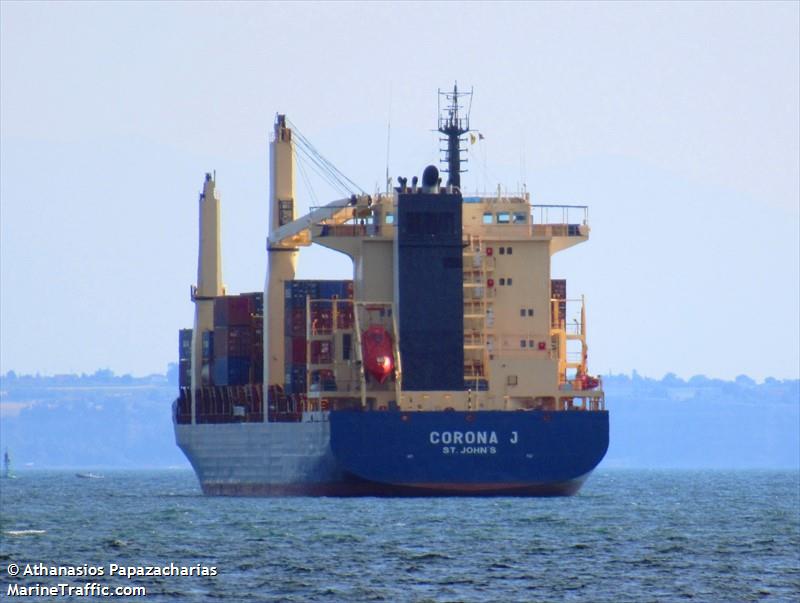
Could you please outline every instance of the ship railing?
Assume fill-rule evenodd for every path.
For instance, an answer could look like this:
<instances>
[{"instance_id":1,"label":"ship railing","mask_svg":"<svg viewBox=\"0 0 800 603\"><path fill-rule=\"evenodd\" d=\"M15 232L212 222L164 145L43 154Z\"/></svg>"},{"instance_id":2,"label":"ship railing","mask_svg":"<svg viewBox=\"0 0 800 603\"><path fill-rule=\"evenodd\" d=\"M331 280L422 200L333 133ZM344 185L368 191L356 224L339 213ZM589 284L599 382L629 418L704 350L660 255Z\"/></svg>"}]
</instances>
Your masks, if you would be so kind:
<instances>
[{"instance_id":1,"label":"ship railing","mask_svg":"<svg viewBox=\"0 0 800 603\"><path fill-rule=\"evenodd\" d=\"M575 391L566 396L562 395L558 397L556 404L556 410L561 411L605 411L604 393L601 391L594 392L582 391Z\"/></svg>"},{"instance_id":2,"label":"ship railing","mask_svg":"<svg viewBox=\"0 0 800 603\"><path fill-rule=\"evenodd\" d=\"M589 226L589 221L588 206L582 205L541 205L538 204L530 206L531 223L535 225L558 226Z\"/></svg>"},{"instance_id":3,"label":"ship railing","mask_svg":"<svg viewBox=\"0 0 800 603\"><path fill-rule=\"evenodd\" d=\"M502 221L492 221L492 214L487 212L484 216L484 222L479 225L464 225L463 229L465 234L481 234L489 239L496 238L510 240L532 237L586 237L589 233L589 225L579 222L559 223L537 223L521 219L517 221L506 221L502 216L507 216L509 212L497 212ZM524 212L519 216L528 216Z\"/></svg>"},{"instance_id":4,"label":"ship railing","mask_svg":"<svg viewBox=\"0 0 800 603\"><path fill-rule=\"evenodd\" d=\"M318 236L321 237L331 236L348 237L373 237L380 236L381 232L381 225L379 224L352 222L341 224L317 224L320 229Z\"/></svg>"},{"instance_id":5,"label":"ship railing","mask_svg":"<svg viewBox=\"0 0 800 603\"><path fill-rule=\"evenodd\" d=\"M354 315L354 304L352 299L337 298L333 299L311 299L306 299L307 307L307 336L312 337L332 336L335 331L345 331L353 329Z\"/></svg>"},{"instance_id":6,"label":"ship railing","mask_svg":"<svg viewBox=\"0 0 800 603\"><path fill-rule=\"evenodd\" d=\"M250 384L235 386L204 386L194 391L195 423L200 424L209 424L243 422L263 422L263 392L261 384ZM190 424L192 419L192 397L191 388L181 388L176 407L177 414L176 419L179 424Z\"/></svg>"},{"instance_id":7,"label":"ship railing","mask_svg":"<svg viewBox=\"0 0 800 603\"><path fill-rule=\"evenodd\" d=\"M567 335L580 335L584 330L582 318L585 302L583 298L554 298L551 298L551 307L558 303L558 315L557 317L554 309L551 313L551 328L556 329L563 329Z\"/></svg>"}]
</instances>

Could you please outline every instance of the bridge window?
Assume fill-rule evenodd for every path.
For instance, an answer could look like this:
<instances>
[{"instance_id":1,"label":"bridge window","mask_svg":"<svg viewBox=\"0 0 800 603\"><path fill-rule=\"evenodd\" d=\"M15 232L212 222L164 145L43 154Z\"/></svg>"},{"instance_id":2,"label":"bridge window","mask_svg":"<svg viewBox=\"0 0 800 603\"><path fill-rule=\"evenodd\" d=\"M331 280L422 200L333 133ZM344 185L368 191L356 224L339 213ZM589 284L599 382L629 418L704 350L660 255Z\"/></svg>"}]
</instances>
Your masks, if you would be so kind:
<instances>
[{"instance_id":1,"label":"bridge window","mask_svg":"<svg viewBox=\"0 0 800 603\"><path fill-rule=\"evenodd\" d=\"M498 212L497 215L497 223L500 224L508 224L510 221L510 214L507 212Z\"/></svg>"},{"instance_id":2,"label":"bridge window","mask_svg":"<svg viewBox=\"0 0 800 603\"><path fill-rule=\"evenodd\" d=\"M527 214L520 212L518 212L513 214L513 223L516 224L527 223Z\"/></svg>"},{"instance_id":3,"label":"bridge window","mask_svg":"<svg viewBox=\"0 0 800 603\"><path fill-rule=\"evenodd\" d=\"M385 216L385 223L388 224L393 224L394 222L394 214L390 212L387 212Z\"/></svg>"},{"instance_id":4,"label":"bridge window","mask_svg":"<svg viewBox=\"0 0 800 603\"><path fill-rule=\"evenodd\" d=\"M493 215L491 212L487 212L483 214L483 224L492 224L493 222Z\"/></svg>"}]
</instances>

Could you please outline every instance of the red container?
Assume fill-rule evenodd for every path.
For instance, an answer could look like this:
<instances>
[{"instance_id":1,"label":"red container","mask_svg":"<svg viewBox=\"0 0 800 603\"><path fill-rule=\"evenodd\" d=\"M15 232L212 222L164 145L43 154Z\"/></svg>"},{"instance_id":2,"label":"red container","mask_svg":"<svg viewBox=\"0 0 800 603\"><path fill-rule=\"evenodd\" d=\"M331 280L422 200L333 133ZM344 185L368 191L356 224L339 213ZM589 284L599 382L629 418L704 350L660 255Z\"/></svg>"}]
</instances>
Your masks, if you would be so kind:
<instances>
[{"instance_id":1,"label":"red container","mask_svg":"<svg viewBox=\"0 0 800 603\"><path fill-rule=\"evenodd\" d=\"M305 337L306 331L305 307L300 308L295 308L287 309L286 317L285 334L288 337L295 337L300 336Z\"/></svg>"},{"instance_id":2,"label":"red container","mask_svg":"<svg viewBox=\"0 0 800 603\"><path fill-rule=\"evenodd\" d=\"M285 362L288 364L306 364L306 341L305 337L287 337L285 340Z\"/></svg>"},{"instance_id":3,"label":"red container","mask_svg":"<svg viewBox=\"0 0 800 603\"><path fill-rule=\"evenodd\" d=\"M333 360L333 347L330 341L311 341L311 355L310 364L330 364Z\"/></svg>"},{"instance_id":4,"label":"red container","mask_svg":"<svg viewBox=\"0 0 800 603\"><path fill-rule=\"evenodd\" d=\"M332 310L330 307L322 308L311 308L311 327L312 333L329 333L332 329Z\"/></svg>"},{"instance_id":5,"label":"red container","mask_svg":"<svg viewBox=\"0 0 800 603\"><path fill-rule=\"evenodd\" d=\"M214 331L214 344L215 356L220 357L226 356L247 357L251 356L253 348L253 331L248 327L216 327Z\"/></svg>"},{"instance_id":6,"label":"red container","mask_svg":"<svg viewBox=\"0 0 800 603\"><path fill-rule=\"evenodd\" d=\"M240 296L225 296L217 297L214 302L214 324L221 327L232 326L246 326L250 325L252 312L253 310L252 305L253 301L251 297L244 295Z\"/></svg>"}]
</instances>

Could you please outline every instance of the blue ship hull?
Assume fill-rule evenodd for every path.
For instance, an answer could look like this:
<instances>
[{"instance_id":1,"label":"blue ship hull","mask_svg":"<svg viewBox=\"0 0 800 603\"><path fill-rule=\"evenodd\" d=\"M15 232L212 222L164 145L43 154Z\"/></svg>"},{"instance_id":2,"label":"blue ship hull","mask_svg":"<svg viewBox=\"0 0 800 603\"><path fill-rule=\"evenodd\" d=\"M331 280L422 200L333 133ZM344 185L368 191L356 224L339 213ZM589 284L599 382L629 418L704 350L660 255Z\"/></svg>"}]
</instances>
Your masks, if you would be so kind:
<instances>
[{"instance_id":1,"label":"blue ship hull","mask_svg":"<svg viewBox=\"0 0 800 603\"><path fill-rule=\"evenodd\" d=\"M331 412L330 417L330 448L352 492L393 495L504 495L541 496L574 494L605 455L609 440L608 412L604 411L547 412L543 411L516 412L490 411L463 412Z\"/></svg>"},{"instance_id":2,"label":"blue ship hull","mask_svg":"<svg viewBox=\"0 0 800 603\"><path fill-rule=\"evenodd\" d=\"M194 467L204 492L210 495L249 496L554 496L574 494L604 457L608 446L608 413L604 411L569 411L383 412L333 411L305 413L301 422L201 424L175 424L177 442Z\"/></svg>"}]
</instances>

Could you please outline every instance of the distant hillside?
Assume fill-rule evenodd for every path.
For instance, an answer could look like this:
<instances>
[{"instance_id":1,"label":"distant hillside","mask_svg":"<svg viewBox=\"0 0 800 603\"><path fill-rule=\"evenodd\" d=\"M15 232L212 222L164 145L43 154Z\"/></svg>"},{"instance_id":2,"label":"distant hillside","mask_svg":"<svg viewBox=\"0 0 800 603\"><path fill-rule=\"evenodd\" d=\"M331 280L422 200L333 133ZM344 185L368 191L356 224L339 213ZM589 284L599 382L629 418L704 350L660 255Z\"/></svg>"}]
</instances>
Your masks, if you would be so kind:
<instances>
[{"instance_id":1,"label":"distant hillside","mask_svg":"<svg viewBox=\"0 0 800 603\"><path fill-rule=\"evenodd\" d=\"M611 445L603 467L698 468L800 468L800 381L768 379L758 384L744 375L731 382L696 376L685 382L671 374L658 381L634 375L603 376L611 422ZM45 377L8 373L0 378L0 445L10 451L17 471L27 468L86 467L133 468L189 466L174 442L170 409L177 390L177 373L173 364L166 374L137 378L99 371L91 375L64 375Z\"/></svg>"},{"instance_id":2,"label":"distant hillside","mask_svg":"<svg viewBox=\"0 0 800 603\"><path fill-rule=\"evenodd\" d=\"M51 377L4 375L0 382L0 439L3 449L9 449L15 468L98 467L139 468L151 467L188 466L184 456L175 445L172 429L171 406L177 390L177 372L172 368L167 374L138 378L115 375L109 371L99 371L92 375L62 375Z\"/></svg>"},{"instance_id":3,"label":"distant hillside","mask_svg":"<svg viewBox=\"0 0 800 603\"><path fill-rule=\"evenodd\" d=\"M696 468L800 468L800 381L767 379L759 385L746 376L737 377L735 381L725 381L696 376L685 382L671 374L660 380L642 378L634 372L633 376L620 375L603 377L611 424L611 441L604 467Z\"/></svg>"}]
</instances>

